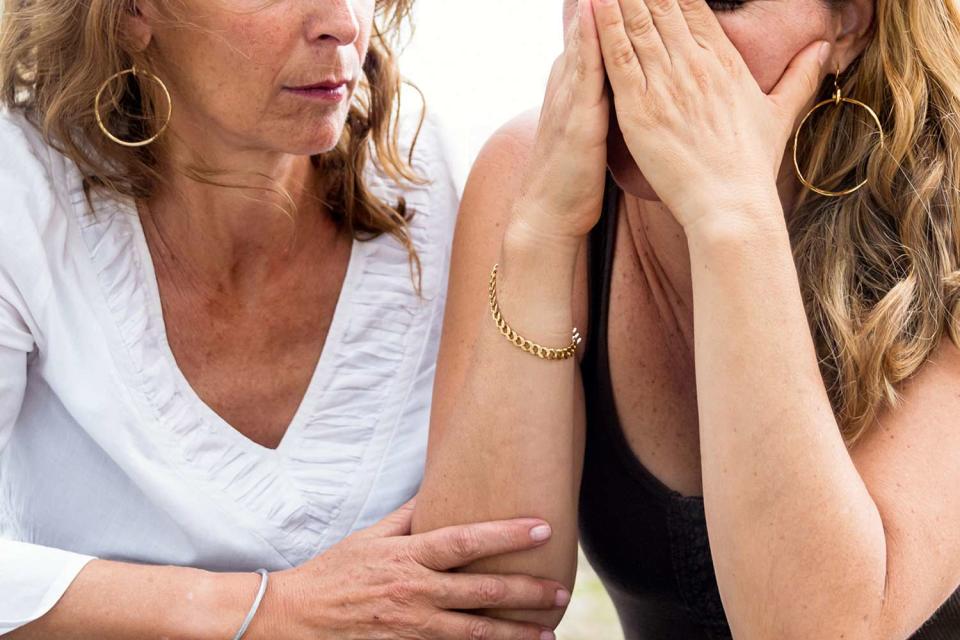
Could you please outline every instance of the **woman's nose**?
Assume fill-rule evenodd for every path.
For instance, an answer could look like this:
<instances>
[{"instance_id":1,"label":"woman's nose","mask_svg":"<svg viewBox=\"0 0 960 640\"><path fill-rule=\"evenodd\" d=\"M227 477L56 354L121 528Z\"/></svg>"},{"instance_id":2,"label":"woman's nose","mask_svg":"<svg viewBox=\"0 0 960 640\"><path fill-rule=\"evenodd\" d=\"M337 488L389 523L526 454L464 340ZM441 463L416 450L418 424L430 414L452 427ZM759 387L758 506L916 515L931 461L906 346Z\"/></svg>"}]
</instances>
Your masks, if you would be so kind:
<instances>
[{"instance_id":1,"label":"woman's nose","mask_svg":"<svg viewBox=\"0 0 960 640\"><path fill-rule=\"evenodd\" d=\"M360 29L357 13L354 8L353 4L356 0L325 0L321 2L310 3L314 8L307 17L307 36L310 41L319 41L328 40L340 46L350 45L359 37Z\"/></svg>"}]
</instances>

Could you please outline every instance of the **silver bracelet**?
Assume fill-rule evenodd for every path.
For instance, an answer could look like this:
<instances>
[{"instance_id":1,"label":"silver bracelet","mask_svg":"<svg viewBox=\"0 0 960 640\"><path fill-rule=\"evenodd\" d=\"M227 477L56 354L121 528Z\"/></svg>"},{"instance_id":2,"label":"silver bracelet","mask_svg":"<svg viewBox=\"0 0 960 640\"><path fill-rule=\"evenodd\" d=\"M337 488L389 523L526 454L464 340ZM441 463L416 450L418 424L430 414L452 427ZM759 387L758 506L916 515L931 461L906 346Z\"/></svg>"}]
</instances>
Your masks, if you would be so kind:
<instances>
[{"instance_id":1,"label":"silver bracelet","mask_svg":"<svg viewBox=\"0 0 960 640\"><path fill-rule=\"evenodd\" d=\"M241 627L232 640L242 640L242 639L252 622L261 604L266 591L269 578L269 572L265 569L259 569L255 572L261 576L261 582L255 600L248 613Z\"/></svg>"}]
</instances>

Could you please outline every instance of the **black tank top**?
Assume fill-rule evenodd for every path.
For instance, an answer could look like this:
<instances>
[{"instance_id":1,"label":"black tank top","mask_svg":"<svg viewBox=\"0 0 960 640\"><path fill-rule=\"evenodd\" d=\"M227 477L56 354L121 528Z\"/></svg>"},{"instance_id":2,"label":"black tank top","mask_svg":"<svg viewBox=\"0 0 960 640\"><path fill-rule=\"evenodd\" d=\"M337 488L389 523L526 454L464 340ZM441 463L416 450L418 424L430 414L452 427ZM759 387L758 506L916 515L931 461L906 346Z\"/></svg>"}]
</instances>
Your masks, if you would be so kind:
<instances>
[{"instance_id":1,"label":"black tank top","mask_svg":"<svg viewBox=\"0 0 960 640\"><path fill-rule=\"evenodd\" d=\"M608 359L609 292L618 217L619 188L608 177L603 214L590 239L589 277L590 305L589 337L581 367L585 392L587 423L586 451L581 492L579 519L582 547L612 597L628 640L715 640L732 638L719 593L711 557L702 497L685 497L667 487L643 466L629 447L615 408ZM910 640L960 640L960 593L959 589Z\"/></svg>"}]
</instances>

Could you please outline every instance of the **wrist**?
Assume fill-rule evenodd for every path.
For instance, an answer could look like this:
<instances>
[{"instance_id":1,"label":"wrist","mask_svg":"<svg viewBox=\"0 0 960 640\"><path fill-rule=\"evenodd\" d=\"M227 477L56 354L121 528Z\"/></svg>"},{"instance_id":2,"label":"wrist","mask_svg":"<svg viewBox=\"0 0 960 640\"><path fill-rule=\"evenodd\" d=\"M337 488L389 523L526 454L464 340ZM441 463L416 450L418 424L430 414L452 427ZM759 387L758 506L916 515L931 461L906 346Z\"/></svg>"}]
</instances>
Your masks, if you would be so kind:
<instances>
[{"instance_id":1,"label":"wrist","mask_svg":"<svg viewBox=\"0 0 960 640\"><path fill-rule=\"evenodd\" d=\"M294 638L300 636L292 630L296 627L294 615L299 608L290 604L297 601L296 593L291 588L291 577L295 569L271 572L267 588L259 609L250 626L243 640L264 640L278 638ZM252 604L255 591L249 594L247 606ZM238 627L242 620L242 616L237 622Z\"/></svg>"},{"instance_id":2,"label":"wrist","mask_svg":"<svg viewBox=\"0 0 960 640\"><path fill-rule=\"evenodd\" d=\"M216 640L231 640L240 629L255 600L261 581L260 575L256 573L222 573L199 571L196 586L188 596L186 605L190 610L180 620L188 620L189 638ZM278 620L272 617L268 604L268 598L273 602L276 598L275 574L271 572L267 585L266 592L243 640L278 637Z\"/></svg>"},{"instance_id":3,"label":"wrist","mask_svg":"<svg viewBox=\"0 0 960 640\"><path fill-rule=\"evenodd\" d=\"M586 236L568 232L559 221L555 207L541 199L526 197L520 199L516 204L511 218L506 230L505 239L510 241L519 249L540 254L552 254L561 257L575 258Z\"/></svg>"},{"instance_id":4,"label":"wrist","mask_svg":"<svg viewBox=\"0 0 960 640\"><path fill-rule=\"evenodd\" d=\"M788 238L786 223L782 204L776 192L772 194L759 194L754 197L741 196L737 198L717 199L711 204L703 204L687 211L697 210L697 215L689 217L691 221L683 226L688 245L691 252L713 248L732 248L754 246L756 242L767 242L773 239Z\"/></svg>"},{"instance_id":5,"label":"wrist","mask_svg":"<svg viewBox=\"0 0 960 640\"><path fill-rule=\"evenodd\" d=\"M511 327L525 337L550 346L569 344L573 320L572 307L574 280L580 244L557 244L546 242L529 228L522 225L514 226L512 222L503 240L497 279L497 294L504 318Z\"/></svg>"}]
</instances>

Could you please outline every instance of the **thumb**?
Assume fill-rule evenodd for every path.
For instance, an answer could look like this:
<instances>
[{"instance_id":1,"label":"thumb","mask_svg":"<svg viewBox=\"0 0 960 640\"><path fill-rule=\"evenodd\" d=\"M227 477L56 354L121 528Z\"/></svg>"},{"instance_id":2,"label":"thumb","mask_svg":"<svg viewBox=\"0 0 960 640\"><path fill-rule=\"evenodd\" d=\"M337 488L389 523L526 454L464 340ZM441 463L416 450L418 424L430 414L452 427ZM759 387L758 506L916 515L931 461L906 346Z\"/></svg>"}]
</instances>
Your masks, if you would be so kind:
<instances>
[{"instance_id":1,"label":"thumb","mask_svg":"<svg viewBox=\"0 0 960 640\"><path fill-rule=\"evenodd\" d=\"M783 112L791 118L791 123L799 114L801 110L816 93L819 88L823 78L828 71L827 67L832 48L829 42L823 41L817 41L808 46L796 55L785 71L778 84L770 94L770 99L780 107Z\"/></svg>"},{"instance_id":2,"label":"thumb","mask_svg":"<svg viewBox=\"0 0 960 640\"><path fill-rule=\"evenodd\" d=\"M401 507L384 518L376 524L368 528L360 533L360 537L369 538L376 538L395 537L409 535L411 531L413 517L416 500L416 496Z\"/></svg>"}]
</instances>

